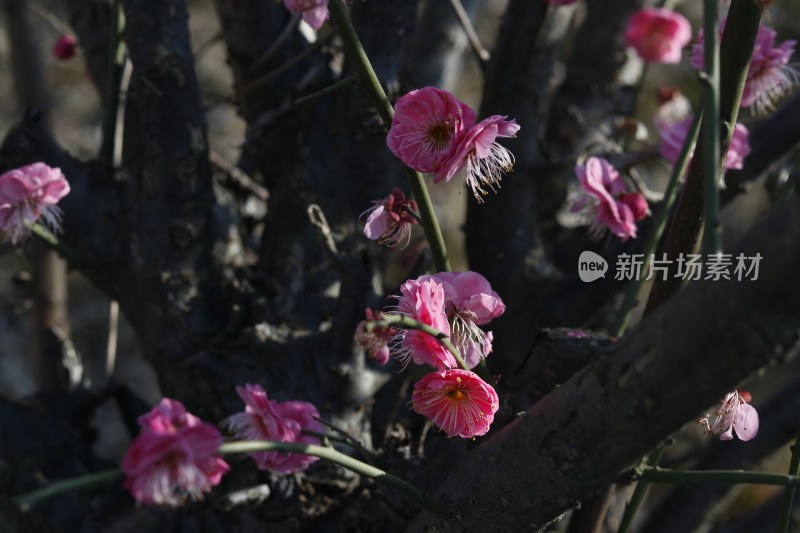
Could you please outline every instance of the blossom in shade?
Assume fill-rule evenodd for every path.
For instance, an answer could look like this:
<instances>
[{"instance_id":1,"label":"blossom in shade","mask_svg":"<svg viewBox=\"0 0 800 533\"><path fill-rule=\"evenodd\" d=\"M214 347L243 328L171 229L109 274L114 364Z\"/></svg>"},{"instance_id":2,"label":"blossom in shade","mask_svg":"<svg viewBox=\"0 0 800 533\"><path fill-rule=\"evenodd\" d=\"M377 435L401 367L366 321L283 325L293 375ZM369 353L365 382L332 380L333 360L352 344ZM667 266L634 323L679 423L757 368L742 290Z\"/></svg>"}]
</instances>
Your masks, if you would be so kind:
<instances>
[{"instance_id":1,"label":"blossom in shade","mask_svg":"<svg viewBox=\"0 0 800 533\"><path fill-rule=\"evenodd\" d=\"M479 326L487 324L504 313L506 306L483 275L467 270L466 272L443 272L432 275L421 276L418 281L433 280L442 285L444 292L444 304L450 327L450 339L461 354L469 368L474 367L491 352L493 338L491 332L484 332Z\"/></svg>"},{"instance_id":2,"label":"blossom in shade","mask_svg":"<svg viewBox=\"0 0 800 533\"><path fill-rule=\"evenodd\" d=\"M355 339L365 350L368 356L380 364L385 364L388 362L390 355L389 343L399 332L396 328L375 326L370 329L367 328L366 322L380 320L384 314L380 312L375 312L371 309L367 308L365 312L366 316L365 320L360 322L356 328Z\"/></svg>"},{"instance_id":3,"label":"blossom in shade","mask_svg":"<svg viewBox=\"0 0 800 533\"><path fill-rule=\"evenodd\" d=\"M646 62L671 63L678 63L681 59L681 51L690 41L692 36L690 23L680 14L670 10L661 8L647 8L636 12L628 19L624 35L626 44L635 49L638 55Z\"/></svg>"},{"instance_id":4,"label":"blossom in shade","mask_svg":"<svg viewBox=\"0 0 800 533\"><path fill-rule=\"evenodd\" d=\"M71 35L62 35L57 39L53 45L52 50L55 57L60 60L68 60L75 56L78 46L76 39Z\"/></svg>"},{"instance_id":5,"label":"blossom in shade","mask_svg":"<svg viewBox=\"0 0 800 533\"><path fill-rule=\"evenodd\" d=\"M691 127L694 116L690 115L683 120L668 127L660 132L662 138L660 148L661 155L673 165L676 164L685 139ZM750 154L749 133L746 127L740 123L736 123L730 145L723 164L723 169L743 169L745 157Z\"/></svg>"},{"instance_id":6,"label":"blossom in shade","mask_svg":"<svg viewBox=\"0 0 800 533\"><path fill-rule=\"evenodd\" d=\"M792 40L787 40L776 46L776 32L767 26L760 25L754 46L742 96L741 106L750 106L757 112L763 113L773 108L776 102L788 93L790 89L800 81L800 73L788 64L798 41ZM704 59L704 39L702 29L696 39L690 59L691 65L698 70L703 69ZM720 36L722 36L727 19L722 19L720 23Z\"/></svg>"},{"instance_id":7,"label":"blossom in shade","mask_svg":"<svg viewBox=\"0 0 800 533\"><path fill-rule=\"evenodd\" d=\"M284 0L284 6L292 13L302 13L303 20L314 29L317 30L322 26L328 15L328 0Z\"/></svg>"},{"instance_id":8,"label":"blossom in shade","mask_svg":"<svg viewBox=\"0 0 800 533\"><path fill-rule=\"evenodd\" d=\"M367 214L367 219L362 233L371 240L377 240L379 244L391 247L403 242L407 246L411 232L411 225L416 224L417 220L408 211L418 212L417 203L413 200L407 200L402 190L395 187L389 196L374 203L373 207L362 213L361 217Z\"/></svg>"},{"instance_id":9,"label":"blossom in shade","mask_svg":"<svg viewBox=\"0 0 800 533\"><path fill-rule=\"evenodd\" d=\"M469 438L486 434L499 407L499 398L494 388L472 372L459 369L453 369L431 373L423 377L415 384L412 396L412 404L415 411L427 417L448 435Z\"/></svg>"},{"instance_id":10,"label":"blossom in shade","mask_svg":"<svg viewBox=\"0 0 800 533\"><path fill-rule=\"evenodd\" d=\"M391 127L387 137L387 144L391 151L408 166L420 172L433 172L439 169L443 160L453 152L456 140L460 138L464 132L474 125L475 115L471 108L457 99L449 92L432 87L426 87L409 92L397 101Z\"/></svg>"},{"instance_id":11,"label":"blossom in shade","mask_svg":"<svg viewBox=\"0 0 800 533\"><path fill-rule=\"evenodd\" d=\"M683 120L692 113L690 101L677 89L669 87L660 87L657 94L659 104L659 108L655 114L653 119L653 123L658 131L664 131L668 129L673 125Z\"/></svg>"},{"instance_id":12,"label":"blossom in shade","mask_svg":"<svg viewBox=\"0 0 800 533\"><path fill-rule=\"evenodd\" d=\"M260 385L247 384L243 387L236 387L237 392L245 404L245 411L226 418L223 423L238 438L246 440L263 440L312 444L319 444L319 437L303 432L321 433L324 427L318 420L319 413L313 404L303 401L294 401L280 402L269 399L266 393ZM286 453L278 451L252 453L252 457L259 469L288 474L304 470L319 458L299 453Z\"/></svg>"},{"instance_id":13,"label":"blossom in shade","mask_svg":"<svg viewBox=\"0 0 800 533\"><path fill-rule=\"evenodd\" d=\"M38 221L54 232L60 232L61 212L56 203L70 192L70 187L60 169L50 167L40 161L23 167L12 170L0 175L0 229L13 244L25 239L30 233L30 225Z\"/></svg>"},{"instance_id":14,"label":"blossom in shade","mask_svg":"<svg viewBox=\"0 0 800 533\"><path fill-rule=\"evenodd\" d=\"M442 284L434 280L408 280L400 287L401 295L398 299L396 312L409 317L440 332L445 336L450 337L450 327L445 310L445 292ZM457 366L456 360L448 349L444 348L438 340L430 334L415 329L408 329L400 331L392 341L391 346L392 352L403 365L412 360L417 364L428 364L440 370Z\"/></svg>"},{"instance_id":15,"label":"blossom in shade","mask_svg":"<svg viewBox=\"0 0 800 533\"><path fill-rule=\"evenodd\" d=\"M466 181L479 203L483 202L482 196L488 195L485 186L495 192L499 188L503 173L512 171L514 160L513 153L495 141L498 137L503 138L514 137L521 127L513 120L506 120L506 116L494 115L483 120L468 130L463 136L458 139L454 150L442 163L435 176L434 183L451 180L461 168L466 168Z\"/></svg>"},{"instance_id":16,"label":"blossom in shade","mask_svg":"<svg viewBox=\"0 0 800 533\"><path fill-rule=\"evenodd\" d=\"M759 428L759 418L756 409L748 403L752 400L750 393L746 391L737 391L726 394L712 424L708 415L697 422L705 426L709 435L720 434L720 440L732 440L734 432L741 441L749 441L755 437Z\"/></svg>"},{"instance_id":17,"label":"blossom in shade","mask_svg":"<svg viewBox=\"0 0 800 533\"><path fill-rule=\"evenodd\" d=\"M202 421L188 412L180 402L165 398L152 410L138 419L141 431L129 448L123 460L122 467L127 476L124 485L133 495L136 500L145 504L179 505L188 498L201 499L203 494L219 483L222 477L229 469L229 465L218 456L218 449L223 441L221 434L214 425Z\"/></svg>"},{"instance_id":18,"label":"blossom in shade","mask_svg":"<svg viewBox=\"0 0 800 533\"><path fill-rule=\"evenodd\" d=\"M636 222L648 215L647 201L640 193L627 193L625 182L618 172L606 159L591 156L584 165L580 165L575 168L583 193L572 206L571 211L581 213L591 221L593 235L599 237L608 229L613 234L623 239L636 238L637 234Z\"/></svg>"}]
</instances>

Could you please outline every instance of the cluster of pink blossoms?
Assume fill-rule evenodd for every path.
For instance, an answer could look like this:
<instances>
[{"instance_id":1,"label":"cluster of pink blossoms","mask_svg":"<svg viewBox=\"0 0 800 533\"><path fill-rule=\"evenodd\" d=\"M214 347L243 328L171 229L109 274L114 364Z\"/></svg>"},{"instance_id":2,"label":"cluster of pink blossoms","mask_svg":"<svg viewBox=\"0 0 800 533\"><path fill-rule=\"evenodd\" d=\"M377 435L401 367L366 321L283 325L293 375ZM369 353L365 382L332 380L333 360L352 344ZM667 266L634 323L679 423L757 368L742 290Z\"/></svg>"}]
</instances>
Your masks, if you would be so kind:
<instances>
[{"instance_id":1,"label":"cluster of pink blossoms","mask_svg":"<svg viewBox=\"0 0 800 533\"><path fill-rule=\"evenodd\" d=\"M487 188L495 191L499 187L503 174L512 170L514 158L508 150L496 142L497 138L514 137L520 128L513 119L498 115L491 116L476 124L474 111L450 93L433 87L425 87L406 94L397 101L391 127L387 139L387 144L393 153L408 166L418 171L435 173L434 182L449 181L463 168L466 172L466 182L479 202L483 201L482 196L488 194Z\"/></svg>"},{"instance_id":2,"label":"cluster of pink blossoms","mask_svg":"<svg viewBox=\"0 0 800 533\"><path fill-rule=\"evenodd\" d=\"M797 43L793 40L788 40L775 47L776 32L770 28L760 24L754 47L742 97L741 106L752 106L757 112L764 112L769 110L795 85L800 81L800 74L788 64ZM698 35L693 48L690 60L692 66L697 69L702 69L704 61L704 39L702 29ZM726 18L720 21L720 37L724 31Z\"/></svg>"},{"instance_id":3,"label":"cluster of pink blossoms","mask_svg":"<svg viewBox=\"0 0 800 533\"><path fill-rule=\"evenodd\" d=\"M575 170L583 193L571 206L571 212L580 213L590 222L592 236L601 237L606 229L621 239L636 238L637 234L636 222L642 220L649 212L647 201L641 193L628 191L624 180L619 173L606 159L591 156L584 165L577 166Z\"/></svg>"},{"instance_id":4,"label":"cluster of pink blossoms","mask_svg":"<svg viewBox=\"0 0 800 533\"><path fill-rule=\"evenodd\" d=\"M438 370L417 381L412 397L413 410L428 417L449 436L473 437L486 434L499 406L498 396L492 387L471 371L460 369L454 356L435 336L419 330L384 327L374 327L369 330L363 321L357 328L356 339L374 359L383 363L392 355L403 364L427 364ZM505 312L505 305L484 277L474 272L442 272L406 281L401 287L396 308L386 313L403 315L435 330L448 339L462 356L468 368L473 368L491 352L492 335L479 328ZM380 320L383 315L368 310L366 321Z\"/></svg>"},{"instance_id":5,"label":"cluster of pink blossoms","mask_svg":"<svg viewBox=\"0 0 800 533\"><path fill-rule=\"evenodd\" d=\"M30 227L33 223L40 222L51 231L59 233L61 224L61 212L56 203L70 192L70 187L60 169L50 167L40 161L23 167L12 170L0 175L0 228L13 245L24 240L30 235Z\"/></svg>"},{"instance_id":6,"label":"cluster of pink blossoms","mask_svg":"<svg viewBox=\"0 0 800 533\"><path fill-rule=\"evenodd\" d=\"M680 62L682 49L691 41L691 25L683 16L671 10L660 8L647 8L636 12L628 19L624 36L626 44L634 49L645 62L655 62L672 64Z\"/></svg>"},{"instance_id":7,"label":"cluster of pink blossoms","mask_svg":"<svg viewBox=\"0 0 800 533\"><path fill-rule=\"evenodd\" d=\"M755 437L759 429L759 417L756 409L749 404L752 399L750 393L746 391L734 391L726 395L718 409L713 424L708 415L697 422L704 425L709 435L720 435L720 440L732 440L734 432L741 441L749 441Z\"/></svg>"},{"instance_id":8,"label":"cluster of pink blossoms","mask_svg":"<svg viewBox=\"0 0 800 533\"><path fill-rule=\"evenodd\" d=\"M219 449L223 442L222 434L213 424L203 422L188 412L180 402L166 398L149 412L139 418L140 432L127 451L122 464L126 479L124 485L140 503L178 506L188 499L199 499L220 482L223 475L231 469L219 455ZM244 412L230 416L223 422L239 439L318 444L320 439L315 435L323 430L317 409L311 403L300 401L277 402L269 399L260 385L247 385L236 389L246 406ZM252 456L258 468L286 474L304 470L318 458L298 453L275 452L255 452Z\"/></svg>"},{"instance_id":9,"label":"cluster of pink blossoms","mask_svg":"<svg viewBox=\"0 0 800 533\"><path fill-rule=\"evenodd\" d=\"M303 20L310 26L316 30L320 28L328 16L328 0L283 0L286 8L292 13L302 13Z\"/></svg>"}]
</instances>

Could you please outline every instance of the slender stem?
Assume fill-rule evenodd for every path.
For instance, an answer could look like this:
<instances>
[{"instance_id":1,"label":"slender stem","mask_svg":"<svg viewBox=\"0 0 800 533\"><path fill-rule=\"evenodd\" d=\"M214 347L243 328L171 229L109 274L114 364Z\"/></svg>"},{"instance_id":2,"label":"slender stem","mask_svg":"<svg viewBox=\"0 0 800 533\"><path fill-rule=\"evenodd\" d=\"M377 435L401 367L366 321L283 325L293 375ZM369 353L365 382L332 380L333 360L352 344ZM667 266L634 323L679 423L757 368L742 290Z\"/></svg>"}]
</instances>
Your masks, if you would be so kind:
<instances>
[{"instance_id":1,"label":"slender stem","mask_svg":"<svg viewBox=\"0 0 800 533\"><path fill-rule=\"evenodd\" d=\"M750 0L732 0L729 8L720 54L721 73L720 78L720 114L716 117L706 117L706 120L716 120L726 125L728 136L719 148L722 154L726 151L738 114L743 89L761 17L761 4ZM695 164L690 167L666 240L658 254L665 253L673 263L681 255L695 252L704 220L704 213L705 165ZM658 307L680 290L684 283L683 279L675 275L677 266L672 266L666 279L656 278L646 308L648 312ZM705 141L702 137L698 142L697 151L701 153L705 152ZM713 173L718 177L718 169ZM720 161L725 158L720 154Z\"/></svg>"},{"instance_id":2,"label":"slender stem","mask_svg":"<svg viewBox=\"0 0 800 533\"><path fill-rule=\"evenodd\" d=\"M347 87L356 82L356 77L351 75L321 89L313 93L304 96L294 101L294 105L298 106L321 97L332 93L342 88Z\"/></svg>"},{"instance_id":3,"label":"slender stem","mask_svg":"<svg viewBox=\"0 0 800 533\"><path fill-rule=\"evenodd\" d=\"M437 514L442 514L445 510L444 506L439 502L429 497L423 492L407 482L384 471L348 456L332 448L309 444L265 441L243 441L225 443L220 447L219 452L225 454L248 453L270 451L278 451L290 453L301 453L318 457L327 460L373 480L378 483L396 490L406 495L421 505L425 509Z\"/></svg>"},{"instance_id":4,"label":"slender stem","mask_svg":"<svg viewBox=\"0 0 800 533\"><path fill-rule=\"evenodd\" d=\"M662 483L672 483L686 485L725 484L723 485L746 484L776 485L796 488L800 486L800 476L792 475L775 474L766 472L750 472L742 470L717 470L695 471L682 471L655 467L646 469L640 476L640 480Z\"/></svg>"},{"instance_id":5,"label":"slender stem","mask_svg":"<svg viewBox=\"0 0 800 533\"><path fill-rule=\"evenodd\" d=\"M482 69L485 69L486 64L490 58L490 53L483 47L477 34L460 0L450 0L451 5L466 35Z\"/></svg>"},{"instance_id":6,"label":"slender stem","mask_svg":"<svg viewBox=\"0 0 800 533\"><path fill-rule=\"evenodd\" d=\"M460 367L465 370L470 370L466 364L459 351L451 342L447 334L407 316L403 315L391 315L385 314L380 320L366 321L366 327L368 331L376 327L397 327L405 329L413 329L427 334L433 337L444 347L451 353Z\"/></svg>"},{"instance_id":7,"label":"slender stem","mask_svg":"<svg viewBox=\"0 0 800 533\"><path fill-rule=\"evenodd\" d=\"M647 273L650 261L666 228L669 217L676 200L680 189L681 179L685 174L697 140L702 116L699 112L694 118L674 167L663 199L654 218L652 227L643 246L644 260L642 271ZM632 281L627 288L621 308L617 316L617 320L612 330L613 336L620 336L625 332L631 316L638 303L638 299L644 279L644 275Z\"/></svg>"},{"instance_id":8,"label":"slender stem","mask_svg":"<svg viewBox=\"0 0 800 533\"><path fill-rule=\"evenodd\" d=\"M52 483L38 490L17 496L13 500L23 511L27 511L36 503L40 501L62 493L88 488L112 482L122 475L122 470L117 468L107 470L78 477L63 480Z\"/></svg>"},{"instance_id":9,"label":"slender stem","mask_svg":"<svg viewBox=\"0 0 800 533\"><path fill-rule=\"evenodd\" d=\"M25 224L30 229L31 233L55 250L73 266L87 264L83 257L67 245L60 241L58 237L39 223Z\"/></svg>"},{"instance_id":10,"label":"slender stem","mask_svg":"<svg viewBox=\"0 0 800 533\"><path fill-rule=\"evenodd\" d=\"M120 0L114 0L112 7L112 25L110 29L110 42L108 76L106 92L106 107L103 119L103 136L100 156L102 160L109 164L113 164L115 149L115 141L120 89L125 61L125 46L122 40L122 32L124 28L124 18Z\"/></svg>"},{"instance_id":11,"label":"slender stem","mask_svg":"<svg viewBox=\"0 0 800 533\"><path fill-rule=\"evenodd\" d=\"M627 504L619 527L616 533L626 533L630 526L637 510L644 498L649 487L649 483L644 480L640 480L636 486L630 500ZM660 461L666 447L662 445L651 452L645 464L650 467L656 467Z\"/></svg>"},{"instance_id":12,"label":"slender stem","mask_svg":"<svg viewBox=\"0 0 800 533\"><path fill-rule=\"evenodd\" d=\"M390 129L394 110L368 58L341 0L332 0L329 4L330 13L336 25L348 56L353 64L360 83L369 93L386 128ZM407 174L410 181L413 195L417 202L423 222L422 225L432 253L435 267L439 272L451 270L444 241L435 212L422 175L418 172L409 168Z\"/></svg>"},{"instance_id":13,"label":"slender stem","mask_svg":"<svg viewBox=\"0 0 800 533\"><path fill-rule=\"evenodd\" d=\"M780 521L777 533L787 533L789 530L789 525L791 521L791 514L796 488L792 486L786 488L782 508ZM791 458L789 472L789 476L798 476L800 473L800 432L799 430L794 444L791 448Z\"/></svg>"},{"instance_id":14,"label":"slender stem","mask_svg":"<svg viewBox=\"0 0 800 533\"><path fill-rule=\"evenodd\" d=\"M706 255L721 254L721 232L719 216L720 205L719 192L720 160L720 123L717 118L720 114L720 84L719 25L718 0L704 0L704 114L709 118L703 125L704 150L702 155L704 168L704 189L703 200L705 225L703 235L703 250Z\"/></svg>"}]
</instances>

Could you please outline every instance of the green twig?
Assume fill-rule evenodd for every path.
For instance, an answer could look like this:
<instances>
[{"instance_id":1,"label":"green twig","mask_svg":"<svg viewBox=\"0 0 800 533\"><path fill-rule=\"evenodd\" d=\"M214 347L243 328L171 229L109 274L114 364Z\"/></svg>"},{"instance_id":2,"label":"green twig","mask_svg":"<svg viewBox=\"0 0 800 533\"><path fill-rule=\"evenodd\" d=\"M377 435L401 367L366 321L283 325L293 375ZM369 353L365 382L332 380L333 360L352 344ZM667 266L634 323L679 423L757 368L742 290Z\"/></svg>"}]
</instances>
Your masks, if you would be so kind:
<instances>
[{"instance_id":1,"label":"green twig","mask_svg":"<svg viewBox=\"0 0 800 533\"><path fill-rule=\"evenodd\" d=\"M783 501L780 522L777 531L779 533L788 533L791 520L791 514L796 488L797 487L791 486L786 488ZM798 476L800 473L800 432L799 430L794 444L791 448L791 458L789 472L789 476Z\"/></svg>"},{"instance_id":2,"label":"green twig","mask_svg":"<svg viewBox=\"0 0 800 533\"><path fill-rule=\"evenodd\" d=\"M357 81L355 77L351 75L344 78L313 93L304 96L294 101L294 105L299 106L313 100L332 93L338 90L351 85Z\"/></svg>"},{"instance_id":3,"label":"green twig","mask_svg":"<svg viewBox=\"0 0 800 533\"><path fill-rule=\"evenodd\" d=\"M39 223L26 224L32 234L49 246L55 250L74 267L80 265L85 265L89 263L76 251L64 243L53 233Z\"/></svg>"},{"instance_id":4,"label":"green twig","mask_svg":"<svg viewBox=\"0 0 800 533\"><path fill-rule=\"evenodd\" d=\"M720 52L720 114L716 117L706 117L706 121L717 120L726 126L728 136L719 148L721 155L725 153L735 126L745 80L761 17L761 8L752 0L732 0L729 10ZM683 190L664 245L656 255L666 253L668 259L674 262L680 254L694 253L703 225L705 165L695 164L690 167ZM681 289L684 281L675 275L675 265L669 269L667 279L656 278L645 310L649 312L658 307ZM705 153L705 138L698 140L697 152ZM724 156L720 155L720 161L724 160Z\"/></svg>"},{"instance_id":5,"label":"green twig","mask_svg":"<svg viewBox=\"0 0 800 533\"><path fill-rule=\"evenodd\" d=\"M403 315L385 314L380 320L368 321L365 323L368 332L376 327L396 327L404 329L413 329L427 334L431 336L452 354L459 366L465 370L470 370L466 364L458 349L451 342L447 334L407 316Z\"/></svg>"},{"instance_id":6,"label":"green twig","mask_svg":"<svg viewBox=\"0 0 800 533\"><path fill-rule=\"evenodd\" d=\"M637 510L643 500L650 485L647 481L640 479L635 488L630 500L625 508L623 516L619 527L616 533L626 533L630 526ZM660 461L666 447L662 445L651 452L645 464L650 467L656 467Z\"/></svg>"},{"instance_id":7,"label":"green twig","mask_svg":"<svg viewBox=\"0 0 800 533\"><path fill-rule=\"evenodd\" d=\"M360 475L367 477L378 483L403 493L418 503L427 510L437 514L442 514L445 510L444 506L439 502L429 497L423 492L407 482L384 471L348 456L332 448L309 444L265 441L242 441L226 443L220 447L219 452L223 454L249 453L271 451L277 451L291 453L300 453L318 457L337 464Z\"/></svg>"},{"instance_id":8,"label":"green twig","mask_svg":"<svg viewBox=\"0 0 800 533\"><path fill-rule=\"evenodd\" d=\"M796 488L800 486L800 476L792 475L775 474L766 472L750 472L742 470L717 470L695 471L682 471L655 467L646 469L640 476L640 480L645 480L651 482L680 484L685 485L697 485L720 484L724 485L747 484L777 485Z\"/></svg>"},{"instance_id":9,"label":"green twig","mask_svg":"<svg viewBox=\"0 0 800 533\"><path fill-rule=\"evenodd\" d=\"M695 147L701 122L702 115L698 113L694 118L674 167L662 201L655 216L643 248L644 260L641 272L648 272L651 259L666 228L669 217L680 190L681 179L685 174ZM639 302L638 298L645 276L640 276L636 279L631 281L626 290L622 305L617 315L617 319L612 329L612 335L620 336L625 332L633 312Z\"/></svg>"},{"instance_id":10,"label":"green twig","mask_svg":"<svg viewBox=\"0 0 800 533\"><path fill-rule=\"evenodd\" d=\"M720 116L720 76L718 0L704 0L704 106L704 115L711 118L703 123L703 134L705 149L702 154L704 169L704 186L703 201L705 225L703 233L703 250L706 255L721 254L721 232L719 216L720 205L719 192L720 162L720 123L715 118Z\"/></svg>"},{"instance_id":11,"label":"green twig","mask_svg":"<svg viewBox=\"0 0 800 533\"><path fill-rule=\"evenodd\" d=\"M27 511L36 503L42 500L64 493L109 483L114 481L123 474L120 468L115 468L78 477L63 480L52 483L38 490L17 496L13 500L23 511Z\"/></svg>"},{"instance_id":12,"label":"green twig","mask_svg":"<svg viewBox=\"0 0 800 533\"><path fill-rule=\"evenodd\" d=\"M124 27L124 18L120 0L114 0L112 7L112 23L109 36L110 41L108 74L105 103L106 105L103 118L103 134L100 158L108 164L113 165L115 146L120 91L125 61L125 46L122 40L122 34Z\"/></svg>"},{"instance_id":13,"label":"green twig","mask_svg":"<svg viewBox=\"0 0 800 533\"><path fill-rule=\"evenodd\" d=\"M330 13L336 25L348 56L353 64L360 84L365 88L376 106L377 110L387 129L391 128L392 119L394 111L390 102L368 58L341 0L332 0L329 4ZM444 241L435 212L422 175L418 172L409 168L407 173L411 186L413 195L417 202L423 222L422 225L433 256L435 268L439 272L451 270Z\"/></svg>"}]
</instances>

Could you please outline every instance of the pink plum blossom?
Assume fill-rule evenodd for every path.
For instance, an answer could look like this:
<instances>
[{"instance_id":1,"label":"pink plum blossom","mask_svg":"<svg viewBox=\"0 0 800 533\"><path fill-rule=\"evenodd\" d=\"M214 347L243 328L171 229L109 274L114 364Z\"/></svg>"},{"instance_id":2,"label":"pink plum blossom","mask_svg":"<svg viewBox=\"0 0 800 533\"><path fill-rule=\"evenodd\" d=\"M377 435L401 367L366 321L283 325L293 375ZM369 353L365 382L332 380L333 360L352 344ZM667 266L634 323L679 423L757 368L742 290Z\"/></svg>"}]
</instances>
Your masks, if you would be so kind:
<instances>
[{"instance_id":1,"label":"pink plum blossom","mask_svg":"<svg viewBox=\"0 0 800 533\"><path fill-rule=\"evenodd\" d=\"M491 352L493 338L491 332L484 332L479 326L487 324L504 313L506 306L483 275L467 270L466 272L443 272L432 275L421 276L418 281L433 280L441 284L444 290L444 304L450 327L450 339L463 356L468 367L472 368Z\"/></svg>"},{"instance_id":2,"label":"pink plum blossom","mask_svg":"<svg viewBox=\"0 0 800 533\"><path fill-rule=\"evenodd\" d=\"M328 0L284 0L284 6L292 13L302 13L303 20L316 31L322 26L328 15Z\"/></svg>"},{"instance_id":3,"label":"pink plum blossom","mask_svg":"<svg viewBox=\"0 0 800 533\"><path fill-rule=\"evenodd\" d=\"M124 485L132 494L136 500L144 504L179 505L188 498L201 499L203 494L219 483L222 477L229 469L229 465L218 456L218 449L224 440L215 426L204 422L186 411L180 402L166 398L148 413L140 417L138 421L142 429L129 448L123 460L122 467L127 476Z\"/></svg>"},{"instance_id":4,"label":"pink plum blossom","mask_svg":"<svg viewBox=\"0 0 800 533\"><path fill-rule=\"evenodd\" d=\"M498 137L505 138L514 137L521 127L513 120L506 120L506 116L495 115L487 118L471 128L461 137L457 139L456 146L449 156L445 158L435 176L434 183L451 180L461 168L466 168L466 181L479 203L483 202L483 197L488 194L484 186L496 192L495 187L499 188L503 173L512 171L514 160L513 153L495 141Z\"/></svg>"},{"instance_id":5,"label":"pink plum blossom","mask_svg":"<svg viewBox=\"0 0 800 533\"><path fill-rule=\"evenodd\" d=\"M302 432L307 431L319 433L324 429L318 419L319 413L313 404L303 401L292 401L280 402L269 399L266 393L260 385L245 384L245 387L236 387L237 392L245 404L245 411L226 418L223 422L237 438L248 440L261 440L315 444L319 444L319 438ZM288 474L304 470L319 458L299 453L286 453L278 451L252 453L252 457L259 469L273 471L284 474Z\"/></svg>"},{"instance_id":6,"label":"pink plum blossom","mask_svg":"<svg viewBox=\"0 0 800 533\"><path fill-rule=\"evenodd\" d=\"M442 284L434 280L408 280L400 287L401 295L398 299L397 313L407 316L440 332L446 336L450 337L450 327L445 310L445 292ZM411 359L417 364L428 364L440 370L457 366L455 358L437 339L427 333L413 329L401 330L392 342L392 352L402 364L407 364Z\"/></svg>"},{"instance_id":7,"label":"pink plum blossom","mask_svg":"<svg viewBox=\"0 0 800 533\"><path fill-rule=\"evenodd\" d=\"M433 172L439 169L443 160L453 152L456 140L462 136L463 132L474 125L475 115L471 108L457 99L449 92L432 87L425 87L407 93L396 102L392 125L387 137L387 144L391 151L408 166L420 172Z\"/></svg>"},{"instance_id":8,"label":"pink plum blossom","mask_svg":"<svg viewBox=\"0 0 800 533\"><path fill-rule=\"evenodd\" d=\"M368 215L363 232L364 236L372 240L377 240L379 244L393 247L404 241L404 246L408 244L411 233L411 225L416 224L417 220L409 213L409 209L414 212L418 210L416 202L412 200L406 200L404 193L398 188L394 188L389 196L381 200L373 202L373 207L362 213L361 217Z\"/></svg>"},{"instance_id":9,"label":"pink plum blossom","mask_svg":"<svg viewBox=\"0 0 800 533\"><path fill-rule=\"evenodd\" d=\"M6 237L14 244L27 238L30 233L30 225L38 221L54 232L60 232L61 212L56 203L70 192L70 187L64 176L58 168L52 168L42 162L38 162L12 170L0 175L0 229L6 233Z\"/></svg>"},{"instance_id":10,"label":"pink plum blossom","mask_svg":"<svg viewBox=\"0 0 800 533\"><path fill-rule=\"evenodd\" d=\"M499 407L499 398L493 387L472 372L459 369L453 369L431 373L423 377L415 384L412 396L412 404L415 411L427 417L448 435L469 438L486 434Z\"/></svg>"},{"instance_id":11,"label":"pink plum blossom","mask_svg":"<svg viewBox=\"0 0 800 533\"><path fill-rule=\"evenodd\" d=\"M400 332L395 328L391 327L382 327L376 326L371 329L367 328L366 322L380 320L384 314L380 312L375 312L371 309L367 308L365 312L366 318L358 324L355 335L355 339L365 350L368 356L375 360L378 364L386 364L390 356L389 342Z\"/></svg>"},{"instance_id":12,"label":"pink plum blossom","mask_svg":"<svg viewBox=\"0 0 800 533\"><path fill-rule=\"evenodd\" d=\"M571 207L572 212L579 212L591 220L592 234L599 237L607 229L621 239L636 238L637 234L636 222L648 214L646 199L640 193L628 193L623 179L618 172L606 159L590 156L585 165L578 165L575 170L581 186L583 194Z\"/></svg>"},{"instance_id":13,"label":"pink plum blossom","mask_svg":"<svg viewBox=\"0 0 800 533\"><path fill-rule=\"evenodd\" d=\"M52 47L53 55L60 60L68 60L75 56L78 46L76 39L71 35L61 35L55 42Z\"/></svg>"},{"instance_id":14,"label":"pink plum blossom","mask_svg":"<svg viewBox=\"0 0 800 533\"><path fill-rule=\"evenodd\" d=\"M751 397L750 393L746 391L736 391L727 394L723 400L720 407L717 411L712 425L708 415L697 422L705 425L708 435L720 434L720 440L732 440L734 432L741 441L749 441L755 437L759 428L759 418L756 409L749 404Z\"/></svg>"},{"instance_id":15,"label":"pink plum blossom","mask_svg":"<svg viewBox=\"0 0 800 533\"><path fill-rule=\"evenodd\" d=\"M662 138L660 149L661 155L673 165L676 164L685 139L691 127L693 116L690 115L683 120L670 126L664 130L660 131ZM743 124L736 123L730 145L723 164L723 169L743 169L744 161L751 150L749 143L749 132Z\"/></svg>"},{"instance_id":16,"label":"pink plum blossom","mask_svg":"<svg viewBox=\"0 0 800 533\"><path fill-rule=\"evenodd\" d=\"M681 59L681 51L690 41L692 36L690 23L681 15L671 10L660 8L646 8L635 13L628 19L624 37L627 45L635 49L639 56L646 62L671 63L679 63Z\"/></svg>"},{"instance_id":17,"label":"pink plum blossom","mask_svg":"<svg viewBox=\"0 0 800 533\"><path fill-rule=\"evenodd\" d=\"M792 87L800 81L800 73L788 64L798 41L792 40L787 40L775 47L776 32L767 26L760 25L752 54L741 102L741 106L751 106L756 112L763 113L773 108L777 101L787 94ZM704 60L704 39L702 29L698 34L692 52L690 60L692 66L698 70L703 68ZM720 21L720 37L724 31L726 18Z\"/></svg>"}]
</instances>

